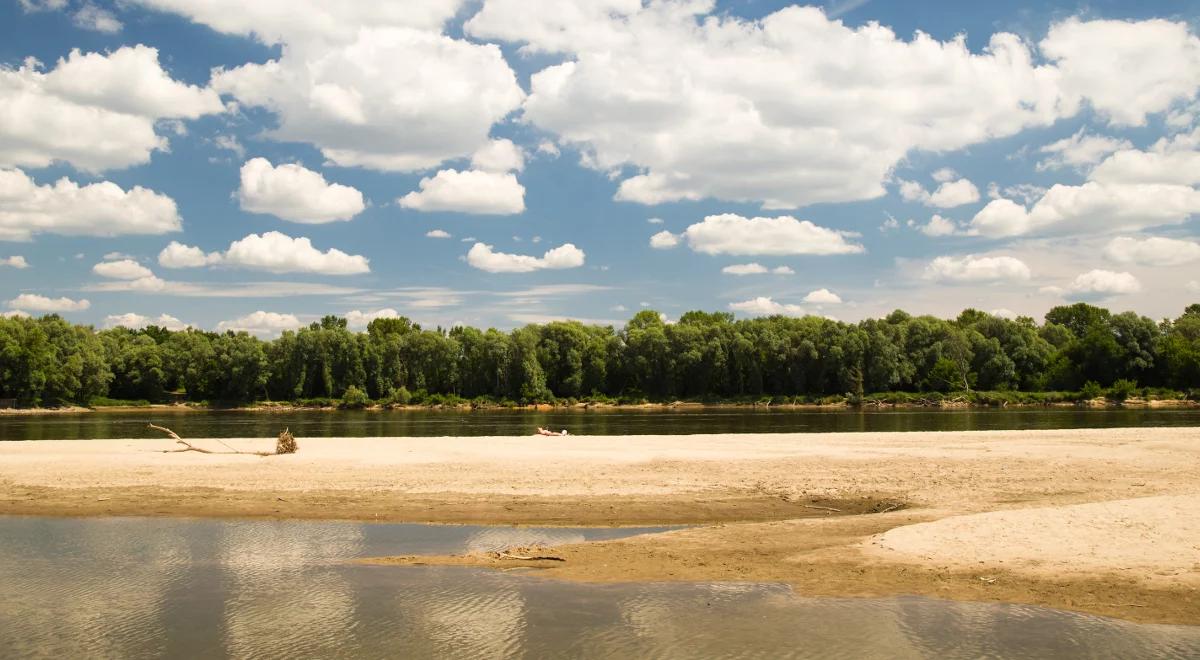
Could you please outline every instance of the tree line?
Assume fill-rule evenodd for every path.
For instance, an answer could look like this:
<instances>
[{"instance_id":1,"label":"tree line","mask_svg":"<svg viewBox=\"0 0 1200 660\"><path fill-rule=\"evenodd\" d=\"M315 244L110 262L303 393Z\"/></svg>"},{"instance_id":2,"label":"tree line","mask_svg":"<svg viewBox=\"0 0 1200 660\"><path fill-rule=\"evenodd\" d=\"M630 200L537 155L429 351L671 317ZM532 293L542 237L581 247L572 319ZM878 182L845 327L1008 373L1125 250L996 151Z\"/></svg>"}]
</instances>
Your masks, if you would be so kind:
<instances>
[{"instance_id":1,"label":"tree line","mask_svg":"<svg viewBox=\"0 0 1200 660\"><path fill-rule=\"evenodd\" d=\"M812 316L797 318L778 316L738 320L728 313L689 312L672 324L652 310L639 312L620 329L569 322L534 324L508 331L464 327L425 329L403 317L372 320L364 333L349 330L345 319L332 316L269 341L241 332L171 331L157 326L98 330L50 315L39 318L0 318L0 398L16 399L21 406L84 404L104 399L162 401L171 398L218 403L331 400L361 405L370 400L385 403L432 403L480 399L496 402L530 403L563 400L732 400L769 397L806 402L832 396L860 400L871 393L1087 391L1117 385L1172 389L1194 397L1200 393L1200 304L1188 306L1180 318L1158 321L1130 312L1115 314L1087 303L1052 308L1041 324L1028 317L1008 319L969 309L950 320L895 311L884 318L848 323Z\"/></svg>"}]
</instances>

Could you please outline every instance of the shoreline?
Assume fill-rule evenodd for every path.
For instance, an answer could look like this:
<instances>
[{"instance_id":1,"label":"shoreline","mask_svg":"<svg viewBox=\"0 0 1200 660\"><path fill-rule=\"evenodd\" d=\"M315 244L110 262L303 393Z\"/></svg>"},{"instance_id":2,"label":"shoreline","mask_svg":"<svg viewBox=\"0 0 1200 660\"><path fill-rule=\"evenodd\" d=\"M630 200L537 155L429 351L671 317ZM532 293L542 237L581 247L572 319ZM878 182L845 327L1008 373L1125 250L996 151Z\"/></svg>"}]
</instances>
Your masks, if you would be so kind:
<instances>
[{"instance_id":1,"label":"shoreline","mask_svg":"<svg viewBox=\"0 0 1200 660\"><path fill-rule=\"evenodd\" d=\"M1200 539L1200 475L1200 428L1172 428L1017 431L573 437L566 443L529 437L364 439L360 438L300 438L299 454L279 456L176 453L168 440L97 440L0 443L0 514L70 516L128 515L324 519L465 524L579 526L698 525L665 533L548 549L567 562L515 562L485 555L374 558L374 562L393 565L537 566L544 577L600 582L661 580L782 582L806 595L869 596L916 594L948 599L1028 603L1147 622L1200 624ZM272 439L225 439L239 450L269 449ZM214 440L189 439L195 445L220 449Z\"/></svg>"},{"instance_id":2,"label":"shoreline","mask_svg":"<svg viewBox=\"0 0 1200 660\"><path fill-rule=\"evenodd\" d=\"M373 405L349 409L336 406L263 403L238 407L184 404L119 405L94 407L68 406L53 408L0 408L0 416L33 416L66 414L155 412L192 413L252 412L257 413L276 413L302 411L321 412L363 411L368 412L425 412L429 411L484 412L506 411L523 412L642 411L658 411L700 409L771 410L876 412L884 410L1027 410L1047 408L1093 410L1148 409L1200 409L1200 402L1188 399L1148 399L1132 398L1121 402L1106 400L995 404L957 401L891 402L870 401L855 405L847 402L831 403L693 402L685 401L625 404L579 402L571 404L532 404L512 406L497 404Z\"/></svg>"}]
</instances>

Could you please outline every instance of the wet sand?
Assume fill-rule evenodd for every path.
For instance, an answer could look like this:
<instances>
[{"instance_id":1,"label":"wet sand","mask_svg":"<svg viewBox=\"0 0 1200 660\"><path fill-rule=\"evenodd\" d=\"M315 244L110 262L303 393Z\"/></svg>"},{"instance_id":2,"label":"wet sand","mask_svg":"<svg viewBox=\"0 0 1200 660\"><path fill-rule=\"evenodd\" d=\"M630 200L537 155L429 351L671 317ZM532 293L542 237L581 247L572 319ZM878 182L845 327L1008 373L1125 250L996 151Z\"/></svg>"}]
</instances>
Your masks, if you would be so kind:
<instances>
[{"instance_id":1,"label":"wet sand","mask_svg":"<svg viewBox=\"0 0 1200 660\"><path fill-rule=\"evenodd\" d=\"M545 567L545 576L593 581L660 580L738 580L786 582L809 595L868 596L915 594L966 600L1022 602L1085 611L1140 621L1200 624L1200 428L1157 428L1141 429L917 433L722 435L537 438L301 438L298 455L264 457L224 454L162 453L176 446L165 440L50 441L0 443L0 513L39 515L164 515L350 519L450 523L589 525L697 524L703 526L652 536L539 550L567 561L523 561L493 556L380 558L379 564L427 563ZM273 439L225 440L241 450L271 450ZM224 451L216 440L190 440L198 446Z\"/></svg>"}]
</instances>

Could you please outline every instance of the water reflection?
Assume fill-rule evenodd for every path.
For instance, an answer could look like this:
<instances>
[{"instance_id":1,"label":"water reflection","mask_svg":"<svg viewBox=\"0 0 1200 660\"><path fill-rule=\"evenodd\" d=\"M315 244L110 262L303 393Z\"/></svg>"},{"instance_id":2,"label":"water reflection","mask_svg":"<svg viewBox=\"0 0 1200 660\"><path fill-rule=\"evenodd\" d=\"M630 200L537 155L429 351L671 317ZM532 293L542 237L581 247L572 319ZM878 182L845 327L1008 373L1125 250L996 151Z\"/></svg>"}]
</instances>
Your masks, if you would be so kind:
<instances>
[{"instance_id":1,"label":"water reflection","mask_svg":"<svg viewBox=\"0 0 1200 660\"><path fill-rule=\"evenodd\" d=\"M0 417L0 440L135 438L162 438L145 427L148 420L167 425L185 437L274 437L286 425L299 437L374 437L528 435L538 427L566 428L576 435L624 435L649 434L920 431L941 431L1178 426L1200 426L1200 409L1160 410L1143 409L1111 410L1064 409L964 410L802 411L774 409L725 409L674 410L468 411L299 411L264 413L231 411L187 412L157 410L142 412L101 412L74 414Z\"/></svg>"},{"instance_id":2,"label":"water reflection","mask_svg":"<svg viewBox=\"0 0 1200 660\"><path fill-rule=\"evenodd\" d=\"M393 552L447 552L505 544L612 536L629 530L556 530L307 522L235 522L149 519L65 520L0 517L0 655L15 657L439 657L1020 658L1061 657L1183 658L1200 656L1200 627L1140 625L1034 607L953 603L921 598L866 600L805 598L780 585L742 583L581 585L489 571L454 568L396 568L344 564L344 558Z\"/></svg>"}]
</instances>

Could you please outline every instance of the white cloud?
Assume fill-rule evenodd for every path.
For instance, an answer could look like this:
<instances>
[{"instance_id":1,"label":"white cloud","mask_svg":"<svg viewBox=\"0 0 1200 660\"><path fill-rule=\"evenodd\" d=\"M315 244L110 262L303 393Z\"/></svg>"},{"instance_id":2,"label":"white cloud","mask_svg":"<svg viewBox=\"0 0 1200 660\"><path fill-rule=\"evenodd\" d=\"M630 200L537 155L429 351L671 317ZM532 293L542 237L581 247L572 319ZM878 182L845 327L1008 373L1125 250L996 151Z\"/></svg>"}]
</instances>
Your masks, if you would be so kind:
<instances>
[{"instance_id":1,"label":"white cloud","mask_svg":"<svg viewBox=\"0 0 1200 660\"><path fill-rule=\"evenodd\" d=\"M219 264L222 258L220 252L206 253L197 247L188 246L172 240L158 255L158 263L162 266L168 268L191 268Z\"/></svg>"},{"instance_id":2,"label":"white cloud","mask_svg":"<svg viewBox=\"0 0 1200 660\"><path fill-rule=\"evenodd\" d=\"M680 243L680 236L665 230L652 235L649 241L649 245L653 248L662 250L674 248Z\"/></svg>"},{"instance_id":3,"label":"white cloud","mask_svg":"<svg viewBox=\"0 0 1200 660\"><path fill-rule=\"evenodd\" d=\"M168 141L154 130L157 121L171 118L192 119L224 109L217 94L211 89L187 85L171 79L158 63L158 51L152 48L140 45L120 48L108 54L72 52L47 73L36 60L28 59L19 69L0 67L0 166L46 167L57 161L69 162L77 168L92 171L126 167L148 162L152 152L168 148Z\"/></svg>"},{"instance_id":4,"label":"white cloud","mask_svg":"<svg viewBox=\"0 0 1200 660\"><path fill-rule=\"evenodd\" d=\"M732 265L724 267L721 272L727 274L740 276L758 274L764 274L769 272L767 268L757 263Z\"/></svg>"},{"instance_id":5,"label":"white cloud","mask_svg":"<svg viewBox=\"0 0 1200 660\"><path fill-rule=\"evenodd\" d=\"M948 167L943 167L931 173L931 178L938 183L947 183L961 178L956 171Z\"/></svg>"},{"instance_id":6,"label":"white cloud","mask_svg":"<svg viewBox=\"0 0 1200 660\"><path fill-rule=\"evenodd\" d=\"M1039 153L1053 154L1035 166L1038 171L1071 167L1079 169L1096 164L1109 154L1119 150L1132 148L1132 144L1127 140L1098 135L1087 134L1086 129L1082 128L1072 136L1041 147Z\"/></svg>"},{"instance_id":7,"label":"white cloud","mask_svg":"<svg viewBox=\"0 0 1200 660\"><path fill-rule=\"evenodd\" d=\"M130 259L123 259L118 261L107 261L96 264L92 270L100 276L112 279L131 280L136 280L148 277L153 277L153 273L147 268Z\"/></svg>"},{"instance_id":8,"label":"white cloud","mask_svg":"<svg viewBox=\"0 0 1200 660\"><path fill-rule=\"evenodd\" d=\"M660 225L664 224L664 219L656 217L652 217L647 219L647 223L655 225Z\"/></svg>"},{"instance_id":9,"label":"white cloud","mask_svg":"<svg viewBox=\"0 0 1200 660\"><path fill-rule=\"evenodd\" d=\"M401 207L422 211L440 211L504 215L521 213L525 210L524 199L525 189L512 173L500 173L477 170L458 171L453 169L440 170L434 177L423 178L419 184L421 190L410 192L397 200Z\"/></svg>"},{"instance_id":10,"label":"white cloud","mask_svg":"<svg viewBox=\"0 0 1200 660\"><path fill-rule=\"evenodd\" d=\"M927 236L934 237L939 237L953 235L958 231L956 223L935 213L927 224L919 226L919 231Z\"/></svg>"},{"instance_id":11,"label":"white cloud","mask_svg":"<svg viewBox=\"0 0 1200 660\"><path fill-rule=\"evenodd\" d=\"M425 236L431 238L444 239L448 239L452 237L449 233L443 230L439 229L434 229L426 232Z\"/></svg>"},{"instance_id":12,"label":"white cloud","mask_svg":"<svg viewBox=\"0 0 1200 660\"><path fill-rule=\"evenodd\" d=\"M1031 276L1030 270L1026 264L1017 258L1007 256L989 257L980 257L973 255L966 255L961 257L941 256L934 259L925 267L923 275L925 279L942 282L961 283L1020 282L1029 280Z\"/></svg>"},{"instance_id":13,"label":"white cloud","mask_svg":"<svg viewBox=\"0 0 1200 660\"><path fill-rule=\"evenodd\" d=\"M1181 134L1170 139L1162 138L1146 151L1127 149L1114 153L1096 167L1089 176L1091 180L1106 183L1155 183L1185 185L1200 185L1200 127L1189 134Z\"/></svg>"},{"instance_id":14,"label":"white cloud","mask_svg":"<svg viewBox=\"0 0 1200 660\"><path fill-rule=\"evenodd\" d=\"M219 322L216 329L221 332L229 331L244 332L261 336L274 336L285 330L294 330L304 325L295 315L261 311L261 310L239 318Z\"/></svg>"},{"instance_id":15,"label":"white cloud","mask_svg":"<svg viewBox=\"0 0 1200 660\"><path fill-rule=\"evenodd\" d=\"M358 255L351 255L333 248L323 252L313 246L310 239L303 237L294 238L279 232L272 231L261 234L251 234L239 240L234 241L224 253L215 252L206 254L198 248L172 242L159 254L159 263L166 267L178 268L217 264L276 273L316 273L330 275L345 275L365 273L370 271L368 258Z\"/></svg>"},{"instance_id":16,"label":"white cloud","mask_svg":"<svg viewBox=\"0 0 1200 660\"><path fill-rule=\"evenodd\" d=\"M1200 261L1200 243L1193 241L1156 237L1141 239L1126 237L1118 237L1109 242L1105 249L1105 257L1120 263L1133 263L1150 266L1177 266Z\"/></svg>"},{"instance_id":17,"label":"white cloud","mask_svg":"<svg viewBox=\"0 0 1200 660\"><path fill-rule=\"evenodd\" d=\"M30 318L31 316L29 313L21 310L12 310L0 312L0 318Z\"/></svg>"},{"instance_id":18,"label":"white cloud","mask_svg":"<svg viewBox=\"0 0 1200 660\"><path fill-rule=\"evenodd\" d=\"M54 299L35 294L21 294L7 303L10 308L25 311L50 312L58 312L81 311L90 308L90 303L87 299L75 300L64 297Z\"/></svg>"},{"instance_id":19,"label":"white cloud","mask_svg":"<svg viewBox=\"0 0 1200 660\"><path fill-rule=\"evenodd\" d=\"M82 186L64 177L53 184L39 185L19 169L8 170L0 169L0 240L29 240L34 234L47 233L81 236L115 236L133 234L161 234L181 230L181 221L175 202L168 196L137 186L126 191L115 183L104 181Z\"/></svg>"},{"instance_id":20,"label":"white cloud","mask_svg":"<svg viewBox=\"0 0 1200 660\"><path fill-rule=\"evenodd\" d=\"M27 261L21 254L8 257L0 258L0 266L5 266L17 269L24 269L30 267Z\"/></svg>"},{"instance_id":21,"label":"white cloud","mask_svg":"<svg viewBox=\"0 0 1200 660\"><path fill-rule=\"evenodd\" d=\"M461 8L461 0L406 0L402 3L362 3L358 2L332 3L325 0L257 0L249 4L238 0L131 0L136 3L152 9L179 14L220 32L254 38L268 45L291 43L295 44L326 43L338 44L353 41L362 28L399 27L423 30L437 30Z\"/></svg>"},{"instance_id":22,"label":"white cloud","mask_svg":"<svg viewBox=\"0 0 1200 660\"><path fill-rule=\"evenodd\" d=\"M790 216L746 218L735 214L708 215L702 222L689 226L684 233L690 247L695 251L708 254L757 255L825 255L862 253L866 250L860 245L845 240L855 234L820 227L807 220L802 221Z\"/></svg>"},{"instance_id":23,"label":"white cloud","mask_svg":"<svg viewBox=\"0 0 1200 660\"><path fill-rule=\"evenodd\" d=\"M1066 288L1065 292L1069 298L1085 300L1137 293L1141 290L1141 285L1137 278L1128 272L1116 272L1099 269L1094 269L1076 277L1070 285Z\"/></svg>"},{"instance_id":24,"label":"white cloud","mask_svg":"<svg viewBox=\"0 0 1200 660\"><path fill-rule=\"evenodd\" d=\"M585 253L572 244L568 243L548 251L540 258L526 255L509 254L493 251L492 246L482 243L475 243L467 254L467 262L472 267L489 272L498 273L522 273L545 269L565 269L583 266L585 259Z\"/></svg>"},{"instance_id":25,"label":"white cloud","mask_svg":"<svg viewBox=\"0 0 1200 660\"><path fill-rule=\"evenodd\" d=\"M415 171L434 167L446 160L467 156L487 144L491 126L519 107L524 95L498 46L471 43L431 32L404 27L365 27L357 28L350 41L288 42L279 59L214 72L212 86L248 106L264 107L278 115L278 127L266 135L277 140L312 143L334 164L392 171ZM281 16L296 17L300 10L291 5L281 10ZM389 5L388 11L399 13L408 10L408 3ZM329 12L327 6L314 10L313 19ZM350 5L383 5L387 3L344 3Z\"/></svg>"},{"instance_id":26,"label":"white cloud","mask_svg":"<svg viewBox=\"0 0 1200 660\"><path fill-rule=\"evenodd\" d=\"M524 168L525 156L523 150L508 139L496 139L479 148L471 157L471 165L473 169L499 173L520 171Z\"/></svg>"},{"instance_id":27,"label":"white cloud","mask_svg":"<svg viewBox=\"0 0 1200 660\"><path fill-rule=\"evenodd\" d=\"M371 321L381 318L396 318L400 316L396 309L389 308L377 309L379 310L369 311L351 310L345 314L348 326L352 329L365 329Z\"/></svg>"},{"instance_id":28,"label":"white cloud","mask_svg":"<svg viewBox=\"0 0 1200 660\"><path fill-rule=\"evenodd\" d=\"M1084 100L1115 125L1143 126L1147 115L1167 111L1177 100L1193 98L1200 85L1200 39L1190 33L1187 23L1157 19L1137 22L1110 20L1082 21L1072 18L1051 27L1047 36L1040 44L1040 51L1055 63L1059 75L1060 101L1066 114L1074 114Z\"/></svg>"},{"instance_id":29,"label":"white cloud","mask_svg":"<svg viewBox=\"0 0 1200 660\"><path fill-rule=\"evenodd\" d=\"M237 299L248 298L290 298L300 296L333 296L344 297L363 293L362 289L309 282L265 281L217 282L212 283L171 281L153 277L136 280L114 280L91 283L81 287L83 291L108 293L129 292L180 297Z\"/></svg>"},{"instance_id":30,"label":"white cloud","mask_svg":"<svg viewBox=\"0 0 1200 660\"><path fill-rule=\"evenodd\" d=\"M819 305L826 304L840 304L843 302L840 296L824 288L809 292L802 301L806 303Z\"/></svg>"},{"instance_id":31,"label":"white cloud","mask_svg":"<svg viewBox=\"0 0 1200 660\"><path fill-rule=\"evenodd\" d=\"M976 202L980 199L980 194L976 186L970 181L964 178L952 181L943 181L933 193L928 192L919 183L911 181L900 181L900 194L906 201L923 203L927 206L942 208L950 208ZM948 173L953 174L952 170L942 169L933 174L944 177Z\"/></svg>"},{"instance_id":32,"label":"white cloud","mask_svg":"<svg viewBox=\"0 0 1200 660\"><path fill-rule=\"evenodd\" d=\"M989 314L997 317L1011 320L1016 319L1019 315L1015 312L1006 308L998 308L988 311Z\"/></svg>"},{"instance_id":33,"label":"white cloud","mask_svg":"<svg viewBox=\"0 0 1200 660\"><path fill-rule=\"evenodd\" d=\"M1056 184L1029 209L1008 199L993 200L974 217L970 224L972 233L990 237L1005 237L1039 233L1090 233L1137 230L1156 226L1181 223L1200 210L1200 192L1188 186L1161 184L1138 184L1120 185L1090 181L1078 186Z\"/></svg>"},{"instance_id":34,"label":"white cloud","mask_svg":"<svg viewBox=\"0 0 1200 660\"><path fill-rule=\"evenodd\" d=\"M233 153L240 159L246 155L246 150L235 135L217 135L213 140L213 144L220 149L229 151Z\"/></svg>"},{"instance_id":35,"label":"white cloud","mask_svg":"<svg viewBox=\"0 0 1200 660\"><path fill-rule=\"evenodd\" d=\"M118 315L110 315L105 317L104 326L110 328L121 326L134 330L153 325L173 331L179 331L184 330L190 326L177 318L163 313L157 317L150 317L134 313L127 313Z\"/></svg>"},{"instance_id":36,"label":"white cloud","mask_svg":"<svg viewBox=\"0 0 1200 660\"><path fill-rule=\"evenodd\" d=\"M803 316L808 312L800 305L778 303L770 297L759 296L745 301L730 303L728 306L730 310L737 311L756 316L782 315L791 316Z\"/></svg>"},{"instance_id":37,"label":"white cloud","mask_svg":"<svg viewBox=\"0 0 1200 660\"><path fill-rule=\"evenodd\" d=\"M86 1L72 16L73 23L80 28L109 34L113 34L120 31L123 25L111 12Z\"/></svg>"},{"instance_id":38,"label":"white cloud","mask_svg":"<svg viewBox=\"0 0 1200 660\"><path fill-rule=\"evenodd\" d=\"M787 266L780 266L775 268L770 271L774 274L783 275L791 275L796 274L794 270Z\"/></svg>"},{"instance_id":39,"label":"white cloud","mask_svg":"<svg viewBox=\"0 0 1200 660\"><path fill-rule=\"evenodd\" d=\"M241 184L238 193L241 208L252 213L272 214L282 219L299 223L314 224L349 220L365 208L363 196L359 190L349 186L328 183L321 174L297 164L282 164L274 167L266 158L253 158L243 164L240 174Z\"/></svg>"},{"instance_id":40,"label":"white cloud","mask_svg":"<svg viewBox=\"0 0 1200 660\"><path fill-rule=\"evenodd\" d=\"M1058 117L1054 69L1034 66L1028 47L1012 34L995 34L983 54L971 54L962 38L942 43L922 33L907 42L876 22L853 28L827 18L819 8L792 6L751 22L722 13L708 15L712 3L642 3L636 0L590 3L585 7L552 1L491 0L465 26L470 35L525 43L526 50L567 53L570 61L534 73L524 117L585 151L588 163L604 172L631 164L642 171L621 183L617 198L645 203L709 197L763 203L766 208L790 208L813 203L867 199L880 196L889 173L911 149L945 151L1052 122Z\"/></svg>"}]
</instances>

